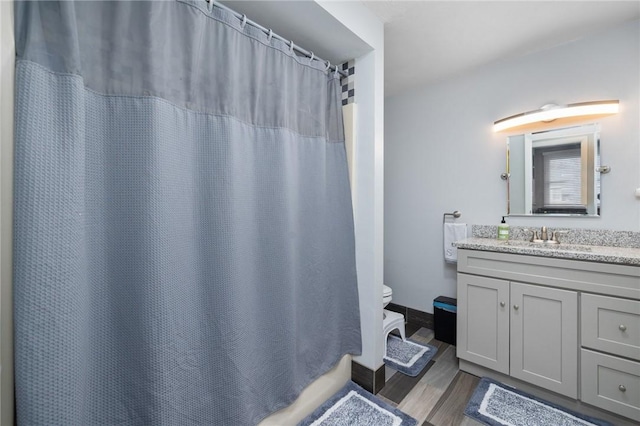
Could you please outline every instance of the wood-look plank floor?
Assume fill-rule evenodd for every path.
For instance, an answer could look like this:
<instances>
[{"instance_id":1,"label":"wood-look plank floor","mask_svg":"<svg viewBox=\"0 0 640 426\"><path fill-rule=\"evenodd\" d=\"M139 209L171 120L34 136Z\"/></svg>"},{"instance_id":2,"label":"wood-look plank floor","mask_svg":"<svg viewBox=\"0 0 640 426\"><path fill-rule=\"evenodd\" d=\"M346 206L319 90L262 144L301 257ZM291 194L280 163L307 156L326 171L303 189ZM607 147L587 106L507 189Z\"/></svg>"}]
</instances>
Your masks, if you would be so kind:
<instances>
[{"instance_id":1,"label":"wood-look plank floor","mask_svg":"<svg viewBox=\"0 0 640 426\"><path fill-rule=\"evenodd\" d=\"M397 407L417 420L419 424L431 426L459 425L464 424L469 426L481 424L473 420L465 417L463 412L467 402L480 379L467 373L459 371L457 359L455 355L455 347L443 342L435 340L433 330L425 328L413 329L407 328L406 333L413 341L434 346L438 349L437 353L417 377L412 377L399 373L390 368L386 368L386 384L377 396L391 405Z\"/></svg>"},{"instance_id":2,"label":"wood-look plank floor","mask_svg":"<svg viewBox=\"0 0 640 426\"><path fill-rule=\"evenodd\" d=\"M465 416L463 412L480 379L480 378L459 370L454 346L435 340L433 330L425 328L406 328L407 337L419 343L429 344L438 348L438 352L417 377L407 376L387 367L386 372L386 384L377 396L389 404L400 409L417 420L419 425L426 426L478 426L483 424ZM555 402L568 408L590 416L606 420L618 426L632 426L633 422L583 404L579 402L562 399ZM552 402L559 399L559 396L539 389L529 389L525 387L525 391Z\"/></svg>"}]
</instances>

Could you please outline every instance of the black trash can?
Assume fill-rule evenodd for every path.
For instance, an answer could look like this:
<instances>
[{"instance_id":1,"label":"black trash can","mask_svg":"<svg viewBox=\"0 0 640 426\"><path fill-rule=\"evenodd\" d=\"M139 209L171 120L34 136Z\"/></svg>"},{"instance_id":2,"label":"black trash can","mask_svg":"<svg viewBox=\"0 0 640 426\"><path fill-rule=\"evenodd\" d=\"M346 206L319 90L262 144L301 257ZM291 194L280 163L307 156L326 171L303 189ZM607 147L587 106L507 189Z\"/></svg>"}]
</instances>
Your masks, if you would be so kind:
<instances>
[{"instance_id":1,"label":"black trash can","mask_svg":"<svg viewBox=\"0 0 640 426\"><path fill-rule=\"evenodd\" d=\"M433 301L434 311L434 325L435 339L454 345L456 345L456 324L457 300L454 298L439 296Z\"/></svg>"}]
</instances>

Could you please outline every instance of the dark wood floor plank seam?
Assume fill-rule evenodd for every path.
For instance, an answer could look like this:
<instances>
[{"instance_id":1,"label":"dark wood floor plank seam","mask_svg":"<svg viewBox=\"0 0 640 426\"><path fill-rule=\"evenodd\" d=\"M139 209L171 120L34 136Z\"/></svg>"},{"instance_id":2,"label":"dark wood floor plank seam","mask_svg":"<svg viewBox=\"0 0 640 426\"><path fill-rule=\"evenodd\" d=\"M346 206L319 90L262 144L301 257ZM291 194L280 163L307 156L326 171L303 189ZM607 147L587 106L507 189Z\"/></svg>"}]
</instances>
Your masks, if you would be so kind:
<instances>
[{"instance_id":1,"label":"dark wood floor plank seam","mask_svg":"<svg viewBox=\"0 0 640 426\"><path fill-rule=\"evenodd\" d=\"M386 382L384 388L378 393L380 395L396 404L400 403L433 365L435 361L435 355L434 359L430 360L420 373L414 377L397 372ZM413 336L420 331L423 327L415 327L415 329L409 328L406 329L406 337L414 340ZM437 348L438 343L428 343ZM432 330L429 330L430 334L433 334ZM429 342L433 342L432 338Z\"/></svg>"},{"instance_id":2,"label":"dark wood floor plank seam","mask_svg":"<svg viewBox=\"0 0 640 426\"><path fill-rule=\"evenodd\" d=\"M435 414L445 403L447 399L451 394L456 385L459 380L461 375L460 370L458 372L450 383L447 388L438 401L434 406L431 411L427 417L428 422L433 418Z\"/></svg>"},{"instance_id":3,"label":"dark wood floor plank seam","mask_svg":"<svg viewBox=\"0 0 640 426\"><path fill-rule=\"evenodd\" d=\"M432 423L436 425L455 425L462 424L465 419L464 411L468 402L476 388L479 382L479 378L465 372L459 371L455 378L453 379L448 388L442 396L427 418Z\"/></svg>"},{"instance_id":4,"label":"dark wood floor plank seam","mask_svg":"<svg viewBox=\"0 0 640 426\"><path fill-rule=\"evenodd\" d=\"M448 347L443 353L439 360L435 362L433 367L429 370L402 401L397 407L421 423L425 420L448 386L458 372L458 367L454 348Z\"/></svg>"},{"instance_id":5,"label":"dark wood floor plank seam","mask_svg":"<svg viewBox=\"0 0 640 426\"><path fill-rule=\"evenodd\" d=\"M427 364L417 376L413 377L397 372L387 382L379 394L392 401L399 404L407 395L434 364L434 360L430 360Z\"/></svg>"},{"instance_id":6,"label":"dark wood floor plank seam","mask_svg":"<svg viewBox=\"0 0 640 426\"><path fill-rule=\"evenodd\" d=\"M427 344L435 347L438 351L434 357L416 377L412 377L398 372L394 373L388 380L383 388L378 395L382 397L386 402L396 407L403 402L408 395L422 379L437 361L437 359L449 349L450 344L439 341L434 338L433 330L422 327L413 327L407 323L406 332L406 337L420 344ZM449 383L443 383L445 390L435 403L435 404L425 419L424 413L420 420L424 420L423 426L434 426L430 420L445 403L447 398L451 396L456 383L460 376L460 372L454 375ZM394 331L393 334L400 334Z\"/></svg>"}]
</instances>

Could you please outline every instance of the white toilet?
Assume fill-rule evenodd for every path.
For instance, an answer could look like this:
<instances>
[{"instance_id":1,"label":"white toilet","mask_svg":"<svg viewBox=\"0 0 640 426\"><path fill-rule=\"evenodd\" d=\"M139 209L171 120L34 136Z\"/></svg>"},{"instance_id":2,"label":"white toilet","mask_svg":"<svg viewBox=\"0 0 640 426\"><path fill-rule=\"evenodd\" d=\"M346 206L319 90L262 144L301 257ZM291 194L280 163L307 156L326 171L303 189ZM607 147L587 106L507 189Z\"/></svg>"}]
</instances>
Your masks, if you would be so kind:
<instances>
[{"instance_id":1,"label":"white toilet","mask_svg":"<svg viewBox=\"0 0 640 426\"><path fill-rule=\"evenodd\" d=\"M392 299L392 289L389 287L383 284L383 308L387 306L390 302Z\"/></svg>"},{"instance_id":2,"label":"white toilet","mask_svg":"<svg viewBox=\"0 0 640 426\"><path fill-rule=\"evenodd\" d=\"M399 313L383 309L383 325L384 347L384 356L386 356L388 334L394 329L398 329L403 340L406 340L405 333L405 325L404 316ZM387 306L392 300L392 289L389 287L383 284L383 308Z\"/></svg>"}]
</instances>

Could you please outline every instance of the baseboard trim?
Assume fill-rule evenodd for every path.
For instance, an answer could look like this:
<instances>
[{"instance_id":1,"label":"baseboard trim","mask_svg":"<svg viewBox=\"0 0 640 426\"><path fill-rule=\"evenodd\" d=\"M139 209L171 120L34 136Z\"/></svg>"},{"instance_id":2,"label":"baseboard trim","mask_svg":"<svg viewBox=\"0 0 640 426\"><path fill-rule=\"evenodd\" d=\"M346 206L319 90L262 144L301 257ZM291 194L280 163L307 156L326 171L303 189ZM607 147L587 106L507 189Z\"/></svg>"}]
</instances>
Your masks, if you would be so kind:
<instances>
[{"instance_id":1,"label":"baseboard trim","mask_svg":"<svg viewBox=\"0 0 640 426\"><path fill-rule=\"evenodd\" d=\"M385 309L395 312L400 313L405 316L405 322L419 327L423 327L434 330L434 318L433 314L425 312L393 303L389 303Z\"/></svg>"},{"instance_id":2,"label":"baseboard trim","mask_svg":"<svg viewBox=\"0 0 640 426\"><path fill-rule=\"evenodd\" d=\"M352 360L351 376L353 381L360 386L371 393L376 394L384 387L385 381L385 367L384 363L378 370L374 371Z\"/></svg>"}]
</instances>

